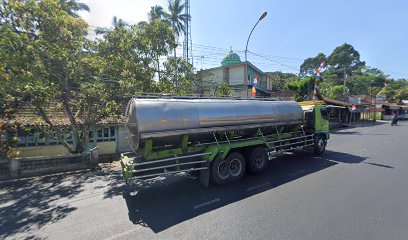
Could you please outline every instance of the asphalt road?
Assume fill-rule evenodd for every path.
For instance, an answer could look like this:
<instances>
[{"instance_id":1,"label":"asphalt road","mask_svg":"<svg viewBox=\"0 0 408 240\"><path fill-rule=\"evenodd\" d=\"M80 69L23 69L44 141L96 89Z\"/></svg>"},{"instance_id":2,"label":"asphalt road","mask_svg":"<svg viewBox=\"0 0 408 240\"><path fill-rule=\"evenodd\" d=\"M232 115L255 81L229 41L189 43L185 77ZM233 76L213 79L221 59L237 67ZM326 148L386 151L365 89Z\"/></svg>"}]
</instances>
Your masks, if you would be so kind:
<instances>
[{"instance_id":1,"label":"asphalt road","mask_svg":"<svg viewBox=\"0 0 408 240\"><path fill-rule=\"evenodd\" d=\"M408 239L408 122L401 122L400 126L392 127L388 124L346 129L332 134L324 158L316 158L299 153L285 156L275 160L265 174L258 176L246 175L241 182L221 187L213 186L207 189L201 186L197 180L184 176L169 177L143 183L133 183L131 196L123 194L125 187L116 168L105 168L99 171L45 177L17 182L10 186L0 186L0 239L148 239L346 239Z\"/></svg>"}]
</instances>

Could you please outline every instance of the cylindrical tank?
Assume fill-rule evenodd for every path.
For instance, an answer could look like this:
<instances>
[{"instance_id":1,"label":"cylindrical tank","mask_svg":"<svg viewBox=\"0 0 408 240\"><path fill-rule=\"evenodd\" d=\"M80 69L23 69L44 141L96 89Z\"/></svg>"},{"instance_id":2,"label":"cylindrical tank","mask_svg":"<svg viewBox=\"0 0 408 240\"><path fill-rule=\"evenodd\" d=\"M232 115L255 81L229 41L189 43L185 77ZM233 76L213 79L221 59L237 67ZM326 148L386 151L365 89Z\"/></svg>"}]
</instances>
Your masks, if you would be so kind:
<instances>
[{"instance_id":1,"label":"cylindrical tank","mask_svg":"<svg viewBox=\"0 0 408 240\"><path fill-rule=\"evenodd\" d=\"M283 123L301 123L303 118L302 109L298 103L290 101L241 100L223 99L159 99L133 98L129 101L126 113L125 123L131 146L134 150L138 149L140 140L145 135L153 136L154 134L162 136L182 134L186 130L219 128L237 126L250 126L256 124L261 124L280 125Z\"/></svg>"}]
</instances>

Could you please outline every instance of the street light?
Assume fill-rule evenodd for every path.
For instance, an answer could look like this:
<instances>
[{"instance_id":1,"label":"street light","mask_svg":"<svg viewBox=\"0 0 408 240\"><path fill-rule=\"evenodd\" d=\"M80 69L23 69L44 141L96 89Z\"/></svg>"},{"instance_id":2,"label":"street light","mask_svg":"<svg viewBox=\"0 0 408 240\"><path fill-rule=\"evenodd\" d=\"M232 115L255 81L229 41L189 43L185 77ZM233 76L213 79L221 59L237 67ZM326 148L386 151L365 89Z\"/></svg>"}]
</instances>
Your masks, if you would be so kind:
<instances>
[{"instance_id":1,"label":"street light","mask_svg":"<svg viewBox=\"0 0 408 240\"><path fill-rule=\"evenodd\" d=\"M245 56L245 74L248 81L248 76L247 69L248 67L247 62L247 58L248 46L249 40L255 28L261 20L265 18L267 14L266 10L265 12L263 12L261 16L259 18L255 25L253 27L249 35L246 43ZM247 98L248 96L248 89L246 90L247 92Z\"/></svg>"},{"instance_id":2,"label":"street light","mask_svg":"<svg viewBox=\"0 0 408 240\"><path fill-rule=\"evenodd\" d=\"M246 45L245 54L245 61L247 61L247 53L248 45L250 38L252 34L252 33L259 22L266 17L267 13L266 10L259 18L258 20L252 29L248 37Z\"/></svg>"}]
</instances>

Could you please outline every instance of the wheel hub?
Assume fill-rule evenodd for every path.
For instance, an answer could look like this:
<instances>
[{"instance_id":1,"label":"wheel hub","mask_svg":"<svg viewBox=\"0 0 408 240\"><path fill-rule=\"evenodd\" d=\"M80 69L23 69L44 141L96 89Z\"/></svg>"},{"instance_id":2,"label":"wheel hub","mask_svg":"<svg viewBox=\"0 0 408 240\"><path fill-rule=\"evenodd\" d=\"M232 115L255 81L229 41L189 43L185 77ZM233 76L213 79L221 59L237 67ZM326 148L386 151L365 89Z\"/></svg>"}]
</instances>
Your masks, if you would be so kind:
<instances>
[{"instance_id":1,"label":"wheel hub","mask_svg":"<svg viewBox=\"0 0 408 240\"><path fill-rule=\"evenodd\" d=\"M242 170L242 166L240 161L238 159L235 159L231 160L229 167L230 174L233 176L238 176Z\"/></svg>"},{"instance_id":2,"label":"wheel hub","mask_svg":"<svg viewBox=\"0 0 408 240\"><path fill-rule=\"evenodd\" d=\"M226 161L222 161L218 166L218 174L220 178L224 179L228 178L228 167Z\"/></svg>"},{"instance_id":3,"label":"wheel hub","mask_svg":"<svg viewBox=\"0 0 408 240\"><path fill-rule=\"evenodd\" d=\"M325 143L323 139L319 139L318 143L318 147L319 151L322 151L324 149L325 145Z\"/></svg>"},{"instance_id":4,"label":"wheel hub","mask_svg":"<svg viewBox=\"0 0 408 240\"><path fill-rule=\"evenodd\" d=\"M263 166L264 162L263 158L261 157L263 156L258 156L260 155L256 156L255 160L255 164L257 168L259 168Z\"/></svg>"}]
</instances>

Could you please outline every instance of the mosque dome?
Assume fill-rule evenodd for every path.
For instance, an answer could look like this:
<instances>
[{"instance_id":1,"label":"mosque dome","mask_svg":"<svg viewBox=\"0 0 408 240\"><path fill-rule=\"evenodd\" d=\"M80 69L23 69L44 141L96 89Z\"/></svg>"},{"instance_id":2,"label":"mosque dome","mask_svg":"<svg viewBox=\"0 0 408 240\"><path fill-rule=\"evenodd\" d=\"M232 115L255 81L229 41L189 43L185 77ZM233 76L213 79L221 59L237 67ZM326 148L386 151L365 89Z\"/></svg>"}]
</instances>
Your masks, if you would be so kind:
<instances>
[{"instance_id":1,"label":"mosque dome","mask_svg":"<svg viewBox=\"0 0 408 240\"><path fill-rule=\"evenodd\" d=\"M239 64L241 63L241 59L240 59L239 55L231 50L223 59L221 63L222 66L227 66L232 65Z\"/></svg>"}]
</instances>

